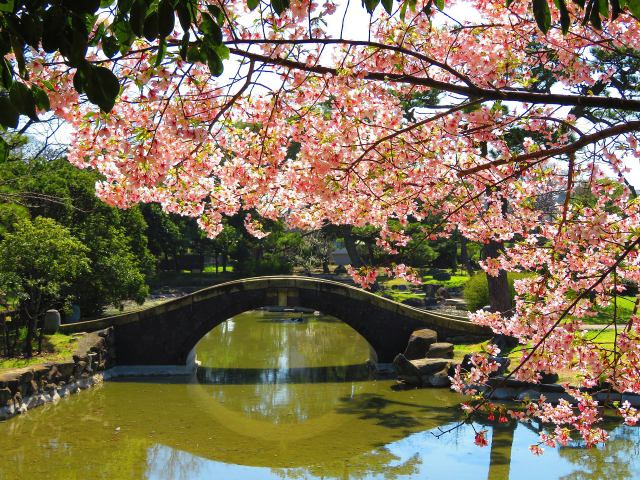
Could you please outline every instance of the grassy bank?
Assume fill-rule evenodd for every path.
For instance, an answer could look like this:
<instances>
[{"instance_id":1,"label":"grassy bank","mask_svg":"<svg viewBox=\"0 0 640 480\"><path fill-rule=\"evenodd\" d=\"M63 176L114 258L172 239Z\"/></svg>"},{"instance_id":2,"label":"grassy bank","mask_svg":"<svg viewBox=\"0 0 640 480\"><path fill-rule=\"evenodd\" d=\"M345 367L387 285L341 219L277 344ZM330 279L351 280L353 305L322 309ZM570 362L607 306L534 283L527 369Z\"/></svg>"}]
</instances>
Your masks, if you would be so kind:
<instances>
[{"instance_id":1,"label":"grassy bank","mask_svg":"<svg viewBox=\"0 0 640 480\"><path fill-rule=\"evenodd\" d=\"M35 355L30 358L18 357L14 357L10 358L0 357L0 370L11 368L20 368L50 362L61 361L71 357L76 348L77 340L75 337L57 333L52 335L45 335L43 341L43 352L39 355ZM34 347L37 348L37 341Z\"/></svg>"}]
</instances>

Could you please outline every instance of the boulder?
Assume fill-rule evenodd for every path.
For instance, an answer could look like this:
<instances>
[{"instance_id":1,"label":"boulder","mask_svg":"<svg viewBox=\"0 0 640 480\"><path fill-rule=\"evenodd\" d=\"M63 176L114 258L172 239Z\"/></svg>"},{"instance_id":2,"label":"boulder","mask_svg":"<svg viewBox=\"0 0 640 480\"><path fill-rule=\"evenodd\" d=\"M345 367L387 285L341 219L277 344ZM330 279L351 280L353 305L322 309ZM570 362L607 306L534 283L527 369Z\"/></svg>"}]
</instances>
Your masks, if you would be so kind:
<instances>
[{"instance_id":1,"label":"boulder","mask_svg":"<svg viewBox=\"0 0 640 480\"><path fill-rule=\"evenodd\" d=\"M413 385L421 385L422 383L421 373L414 364L407 359L403 354L398 354L393 361L393 366L396 372L398 379L403 381L408 384Z\"/></svg>"},{"instance_id":2,"label":"boulder","mask_svg":"<svg viewBox=\"0 0 640 480\"><path fill-rule=\"evenodd\" d=\"M443 388L450 387L451 381L448 374L448 370L446 369L431 375L426 376L426 378L423 377L423 382L427 383L433 387L439 388Z\"/></svg>"},{"instance_id":3,"label":"boulder","mask_svg":"<svg viewBox=\"0 0 640 480\"><path fill-rule=\"evenodd\" d=\"M437 342L437 334L434 330L428 329L415 330L411 335L407 346L403 355L409 360L422 358L426 357L429 348L432 344Z\"/></svg>"},{"instance_id":4,"label":"boulder","mask_svg":"<svg viewBox=\"0 0 640 480\"><path fill-rule=\"evenodd\" d=\"M430 345L426 355L427 358L443 358L452 359L454 354L454 345L450 343L444 342L437 342Z\"/></svg>"},{"instance_id":5,"label":"boulder","mask_svg":"<svg viewBox=\"0 0 640 480\"><path fill-rule=\"evenodd\" d=\"M6 406L13 396L11 390L8 388L0 388L0 408Z\"/></svg>"},{"instance_id":6,"label":"boulder","mask_svg":"<svg viewBox=\"0 0 640 480\"><path fill-rule=\"evenodd\" d=\"M424 300L420 298L407 298L401 302L402 304L418 308L420 308L424 307Z\"/></svg>"},{"instance_id":7,"label":"boulder","mask_svg":"<svg viewBox=\"0 0 640 480\"><path fill-rule=\"evenodd\" d=\"M489 360L493 361L499 364L499 368L495 371L491 373L490 377L494 377L503 375L506 371L510 364L510 359L506 357L493 356L489 356ZM463 370L470 371L472 365L471 360L472 354L466 354L463 359L461 365Z\"/></svg>"},{"instance_id":8,"label":"boulder","mask_svg":"<svg viewBox=\"0 0 640 480\"><path fill-rule=\"evenodd\" d=\"M442 384L444 380L440 377L447 376L452 363L451 359L439 358L424 358L416 360L409 360L402 354L398 354L394 360L393 365L399 380L411 385L423 385ZM432 380L432 376L437 377Z\"/></svg>"},{"instance_id":9,"label":"boulder","mask_svg":"<svg viewBox=\"0 0 640 480\"><path fill-rule=\"evenodd\" d=\"M554 384L558 381L559 377L557 373L553 373L539 372L541 376L540 384Z\"/></svg>"}]
</instances>

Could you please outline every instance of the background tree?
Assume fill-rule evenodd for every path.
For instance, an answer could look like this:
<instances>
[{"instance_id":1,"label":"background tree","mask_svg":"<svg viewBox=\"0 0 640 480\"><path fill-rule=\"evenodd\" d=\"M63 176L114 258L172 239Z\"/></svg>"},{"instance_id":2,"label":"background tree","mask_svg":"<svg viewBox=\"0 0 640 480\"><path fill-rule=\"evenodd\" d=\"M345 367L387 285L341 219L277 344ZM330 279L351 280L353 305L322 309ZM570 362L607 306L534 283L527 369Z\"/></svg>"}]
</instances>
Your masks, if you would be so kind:
<instances>
[{"instance_id":1,"label":"background tree","mask_svg":"<svg viewBox=\"0 0 640 480\"><path fill-rule=\"evenodd\" d=\"M89 250L77 239L72 236L69 230L51 219L38 217L34 221L22 220L16 224L13 232L6 234L0 243L0 289L6 292L9 296L17 298L19 314L25 320L27 329L24 352L28 358L32 355L33 341L37 325L42 320L46 310L53 308L62 308L74 299L73 282L89 271L90 263L87 254Z\"/></svg>"}]
</instances>

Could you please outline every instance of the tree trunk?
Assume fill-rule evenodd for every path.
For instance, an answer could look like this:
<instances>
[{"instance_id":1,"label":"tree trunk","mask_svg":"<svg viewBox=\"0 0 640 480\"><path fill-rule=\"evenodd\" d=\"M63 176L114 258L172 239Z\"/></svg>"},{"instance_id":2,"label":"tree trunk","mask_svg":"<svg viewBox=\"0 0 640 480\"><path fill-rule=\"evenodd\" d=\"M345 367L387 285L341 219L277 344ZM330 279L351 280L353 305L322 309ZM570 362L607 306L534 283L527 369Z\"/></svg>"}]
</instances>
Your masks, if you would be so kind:
<instances>
[{"instance_id":1,"label":"tree trunk","mask_svg":"<svg viewBox=\"0 0 640 480\"><path fill-rule=\"evenodd\" d=\"M24 348L24 353L27 358L31 358L33 353L32 350L32 345L34 336L35 326L35 319L33 318L25 311L27 318L27 331Z\"/></svg>"},{"instance_id":2,"label":"tree trunk","mask_svg":"<svg viewBox=\"0 0 640 480\"><path fill-rule=\"evenodd\" d=\"M328 274L330 273L329 264L327 259L324 259L322 262L322 266L323 272L324 274Z\"/></svg>"},{"instance_id":3,"label":"tree trunk","mask_svg":"<svg viewBox=\"0 0 640 480\"><path fill-rule=\"evenodd\" d=\"M355 241L352 235L352 227L349 225L344 227L343 232L343 236L346 249L350 259L351 265L354 268L361 268L364 264L360 256L357 251Z\"/></svg>"},{"instance_id":4,"label":"tree trunk","mask_svg":"<svg viewBox=\"0 0 640 480\"><path fill-rule=\"evenodd\" d=\"M473 271L468 253L467 245L469 241L462 235L460 235L460 262L467 271L469 275L473 275Z\"/></svg>"},{"instance_id":5,"label":"tree trunk","mask_svg":"<svg viewBox=\"0 0 640 480\"><path fill-rule=\"evenodd\" d=\"M506 316L510 316L513 307L510 295L508 279L506 271L500 269L496 277L487 274L488 292L491 311L501 313ZM507 354L509 349L515 347L518 343L514 337L500 334L493 338L492 342L497 345L503 355ZM503 249L503 242L490 241L484 248L485 258L497 258Z\"/></svg>"},{"instance_id":6,"label":"tree trunk","mask_svg":"<svg viewBox=\"0 0 640 480\"><path fill-rule=\"evenodd\" d=\"M223 273L226 273L227 269L227 264L228 258L226 253L223 253L221 258L222 264Z\"/></svg>"}]
</instances>

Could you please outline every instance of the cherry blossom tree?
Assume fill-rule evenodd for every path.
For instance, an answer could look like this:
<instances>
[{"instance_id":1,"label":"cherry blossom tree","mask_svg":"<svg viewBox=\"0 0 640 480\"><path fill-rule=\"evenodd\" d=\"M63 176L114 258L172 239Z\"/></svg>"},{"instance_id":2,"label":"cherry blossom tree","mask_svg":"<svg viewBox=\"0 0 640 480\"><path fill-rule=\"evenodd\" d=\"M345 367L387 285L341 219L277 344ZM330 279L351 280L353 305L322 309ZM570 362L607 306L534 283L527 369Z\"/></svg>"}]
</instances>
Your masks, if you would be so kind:
<instances>
[{"instance_id":1,"label":"cherry blossom tree","mask_svg":"<svg viewBox=\"0 0 640 480\"><path fill-rule=\"evenodd\" d=\"M640 393L640 317L634 313L627 323L613 315L614 344L601 344L582 332L584 320L621 301L619 294L639 280L640 208L629 174L640 156L638 137L640 104L636 73L640 60L640 24L634 15L638 2L616 3L615 19L593 19L594 2L588 3L590 23L582 22L585 13L578 4L533 8L525 1L475 0L432 5L431 0L385 5L372 14L361 38L352 32L348 3L292 1L288 10L259 1L201 0L194 15L200 31L175 30L162 40L135 40L128 50L110 58L103 54L106 46L88 50L87 61L93 69L107 69L119 79L119 95L108 115L86 100L82 90L95 99L98 82L58 57L32 50L28 58L31 80L15 80L47 92L51 111L74 129L69 160L79 167L97 169L104 177L97 191L106 202L125 208L142 201L159 203L165 211L194 217L211 238L222 232L222 218L244 212L247 231L260 238L263 219L283 219L292 227L315 231L327 224L360 226L371 225L380 229L379 245L391 251L409 241L406 233L389 228L390 219L403 225L436 214L442 221L424 234L427 239L450 235L456 229L469 240L501 246L481 265L490 276L505 271L532 273L517 282L515 308L506 311L473 313L470 320L518 340L522 357L509 376L521 380L538 382L542 373L569 370L579 379L571 393L578 403L553 406L543 401L500 414L520 419L533 418L556 425L531 451L568 442L574 430L590 445L606 441L606 433L597 427L601 413L591 393L596 389ZM484 384L497 365L489 356L475 355L471 372L458 371L453 385L461 391ZM572 200L578 184L596 199L588 206ZM619 412L630 425L639 420L638 412L626 403ZM374 284L375 271L351 271L362 284ZM482 400L466 407L472 413L494 406ZM415 281L411 271L399 264L394 273ZM113 21L108 14L98 18L94 30Z\"/></svg>"}]
</instances>

